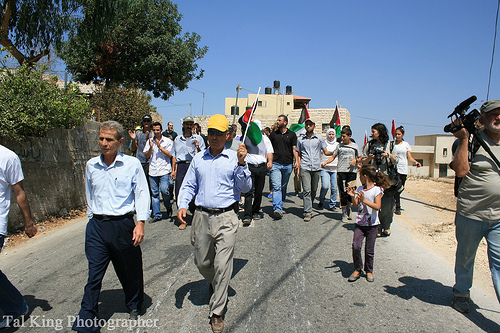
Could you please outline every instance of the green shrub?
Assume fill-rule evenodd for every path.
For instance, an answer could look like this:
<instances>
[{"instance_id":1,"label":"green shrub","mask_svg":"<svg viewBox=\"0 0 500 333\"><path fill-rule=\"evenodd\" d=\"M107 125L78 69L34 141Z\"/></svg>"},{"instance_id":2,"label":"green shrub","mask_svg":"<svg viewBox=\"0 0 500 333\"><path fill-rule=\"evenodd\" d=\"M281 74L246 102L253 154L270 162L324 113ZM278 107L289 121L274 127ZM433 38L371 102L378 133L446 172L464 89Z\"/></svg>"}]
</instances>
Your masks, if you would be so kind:
<instances>
[{"instance_id":1,"label":"green shrub","mask_svg":"<svg viewBox=\"0 0 500 333\"><path fill-rule=\"evenodd\" d=\"M2 69L0 73L0 136L12 139L18 139L28 136L44 136L50 129L65 129L77 126L88 117L89 105L76 86L70 85L62 90L56 86L57 77L48 80L44 79L42 73L35 70L31 67L22 66L18 69Z\"/></svg>"}]
</instances>

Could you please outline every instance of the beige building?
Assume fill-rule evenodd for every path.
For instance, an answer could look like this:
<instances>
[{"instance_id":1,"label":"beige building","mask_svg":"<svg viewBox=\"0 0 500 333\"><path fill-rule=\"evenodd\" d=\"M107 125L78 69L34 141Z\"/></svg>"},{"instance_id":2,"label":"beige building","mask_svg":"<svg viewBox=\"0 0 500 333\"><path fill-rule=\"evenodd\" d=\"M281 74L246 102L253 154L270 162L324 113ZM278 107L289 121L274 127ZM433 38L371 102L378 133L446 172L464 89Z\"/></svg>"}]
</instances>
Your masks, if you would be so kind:
<instances>
[{"instance_id":1,"label":"beige building","mask_svg":"<svg viewBox=\"0 0 500 333\"><path fill-rule=\"evenodd\" d=\"M297 123L302 111L302 107L304 104L308 105L312 98L295 95L291 93L291 86L286 87L287 94L281 94L279 89L275 88L273 94L270 87L265 89L265 93L259 95L257 107L253 118L258 119L262 122L263 127L270 126L274 125L279 115L283 114L287 116L289 121L289 126L294 123ZM252 106L257 96L256 94L249 94L245 97L239 97L237 101L235 97L230 97L225 99L225 113L230 123L237 123L239 117L244 114L247 108ZM324 133L329 128L329 124L335 110L335 108L308 109L309 115L316 124L316 131ZM347 109L339 106L339 112L342 125L350 125L350 114Z\"/></svg>"},{"instance_id":2,"label":"beige building","mask_svg":"<svg viewBox=\"0 0 500 333\"><path fill-rule=\"evenodd\" d=\"M411 165L409 167L409 175L436 178L454 176L454 171L448 167L453 157L452 149L452 145L456 138L452 135L444 134L436 134L432 135L427 135L415 136L415 145L411 146L412 150L411 151L412 157L421 163L422 167L418 168Z\"/></svg>"}]
</instances>

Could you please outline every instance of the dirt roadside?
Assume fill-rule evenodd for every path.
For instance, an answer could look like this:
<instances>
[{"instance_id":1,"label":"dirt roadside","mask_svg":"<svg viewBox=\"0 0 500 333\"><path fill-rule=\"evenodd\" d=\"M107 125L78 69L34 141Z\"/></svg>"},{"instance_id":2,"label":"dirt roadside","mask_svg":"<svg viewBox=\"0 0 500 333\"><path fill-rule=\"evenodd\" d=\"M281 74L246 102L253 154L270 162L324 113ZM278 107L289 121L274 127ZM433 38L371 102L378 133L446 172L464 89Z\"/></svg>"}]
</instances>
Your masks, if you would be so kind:
<instances>
[{"instance_id":1,"label":"dirt roadside","mask_svg":"<svg viewBox=\"0 0 500 333\"><path fill-rule=\"evenodd\" d=\"M437 180L424 178L419 179L410 177L407 181L402 201L403 211L401 217L411 223L404 224L405 229L409 231L417 241L444 259L452 266L454 265L456 245L454 222L456 202L453 192L453 179L446 178ZM483 290L494 291L489 270L485 241L484 238L479 247L476 258L474 280ZM405 193L435 210L435 219L422 221L406 218L404 209ZM74 222L78 218L85 216L85 209L80 210L72 210L64 217L52 218L37 225L39 229L37 237L42 236L61 226ZM4 248L11 248L30 240L23 232L18 232L8 238Z\"/></svg>"}]
</instances>

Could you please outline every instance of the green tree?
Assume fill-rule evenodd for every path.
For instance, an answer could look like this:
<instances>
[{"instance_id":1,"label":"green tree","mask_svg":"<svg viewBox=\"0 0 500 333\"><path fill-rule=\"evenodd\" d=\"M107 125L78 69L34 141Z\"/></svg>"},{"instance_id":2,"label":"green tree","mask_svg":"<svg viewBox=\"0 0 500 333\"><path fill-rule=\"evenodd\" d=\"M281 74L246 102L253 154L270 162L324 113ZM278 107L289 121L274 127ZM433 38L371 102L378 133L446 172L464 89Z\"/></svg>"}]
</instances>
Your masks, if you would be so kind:
<instances>
[{"instance_id":1,"label":"green tree","mask_svg":"<svg viewBox=\"0 0 500 333\"><path fill-rule=\"evenodd\" d=\"M4 0L0 15L0 43L21 65L25 63L33 64L49 54L52 48L60 49L65 36L79 24L89 27L88 31L92 37L97 39L102 38L102 26L107 24L118 10L125 10L135 0ZM85 15L81 16L83 11Z\"/></svg>"},{"instance_id":2,"label":"green tree","mask_svg":"<svg viewBox=\"0 0 500 333\"><path fill-rule=\"evenodd\" d=\"M0 73L2 80L0 80L0 118L2 122L0 129L0 136L18 139L28 136L42 136L52 129L58 129L71 128L80 124L89 114L89 105L76 86L70 85L66 88L62 89L57 86L57 77L47 77L25 64L16 70L2 69Z\"/></svg>"},{"instance_id":3,"label":"green tree","mask_svg":"<svg viewBox=\"0 0 500 333\"><path fill-rule=\"evenodd\" d=\"M200 36L195 33L182 33L182 28L179 23L182 17L177 10L177 5L167 0L137 0L117 12L115 16L103 30L104 39L97 39L92 36L92 25L87 25L82 21L77 30L70 32L68 42L64 45L62 56L75 81L85 83L92 82L96 83L103 82L107 85L122 85L135 87L152 92L154 96L168 99L177 90L184 90L192 79L201 79L204 70L199 70L196 61L202 58L207 51L207 47L199 47ZM88 13L84 9L84 17L89 17Z\"/></svg>"},{"instance_id":4,"label":"green tree","mask_svg":"<svg viewBox=\"0 0 500 333\"><path fill-rule=\"evenodd\" d=\"M150 105L151 96L139 89L129 88L118 86L111 87L107 86L101 86L99 90L93 94L90 100L90 105L95 119L101 121L115 120L119 122L127 129L133 129L142 122L141 120L144 115L156 112L156 108Z\"/></svg>"}]
</instances>

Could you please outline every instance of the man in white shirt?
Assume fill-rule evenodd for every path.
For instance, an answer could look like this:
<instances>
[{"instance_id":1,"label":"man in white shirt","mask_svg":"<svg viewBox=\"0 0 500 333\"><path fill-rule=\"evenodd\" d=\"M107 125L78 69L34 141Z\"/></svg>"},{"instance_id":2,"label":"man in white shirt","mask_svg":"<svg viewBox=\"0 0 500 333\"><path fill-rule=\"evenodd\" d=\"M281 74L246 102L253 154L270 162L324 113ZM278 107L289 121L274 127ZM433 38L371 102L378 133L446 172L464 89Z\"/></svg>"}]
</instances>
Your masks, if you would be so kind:
<instances>
[{"instance_id":1,"label":"man in white shirt","mask_svg":"<svg viewBox=\"0 0 500 333\"><path fill-rule=\"evenodd\" d=\"M270 141L266 135L262 135L263 145L255 147L250 147L252 144L250 140L246 138L245 143L248 151L245 160L251 173L252 181L252 188L249 192L242 194L245 198L244 203L243 225L247 226L250 225L252 220L260 220L260 211L262 200L262 194L265 182L265 178L268 170L272 168L274 150ZM262 126L260 120L253 120L261 130ZM246 130L243 127L243 132Z\"/></svg>"},{"instance_id":2,"label":"man in white shirt","mask_svg":"<svg viewBox=\"0 0 500 333\"><path fill-rule=\"evenodd\" d=\"M154 137L147 141L144 150L145 155L150 164L149 169L149 175L150 187L152 194L152 204L154 219L154 221L160 221L162 218L162 214L160 210L160 192L161 192L164 205L167 211L167 216L172 217L172 209L170 188L173 181L171 177L172 166L171 159L176 159L170 154L173 144L172 140L162 136L162 126L160 122L156 122L152 125Z\"/></svg>"},{"instance_id":3,"label":"man in white shirt","mask_svg":"<svg viewBox=\"0 0 500 333\"><path fill-rule=\"evenodd\" d=\"M4 240L8 235L7 228L11 194L13 190L17 202L21 210L25 224L25 231L28 237L32 237L37 233L37 229L33 223L30 207L26 197L22 182L24 178L19 157L13 152L0 144L0 252L4 244ZM21 294L17 289L8 279L0 269L0 308L3 313L3 318L0 318L0 329L9 327L13 320L28 313L29 309L27 304Z\"/></svg>"}]
</instances>

